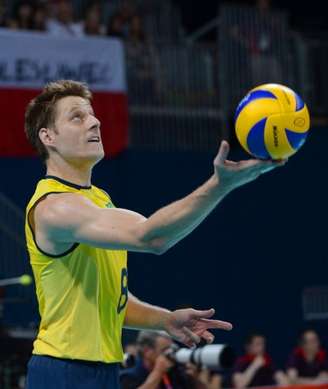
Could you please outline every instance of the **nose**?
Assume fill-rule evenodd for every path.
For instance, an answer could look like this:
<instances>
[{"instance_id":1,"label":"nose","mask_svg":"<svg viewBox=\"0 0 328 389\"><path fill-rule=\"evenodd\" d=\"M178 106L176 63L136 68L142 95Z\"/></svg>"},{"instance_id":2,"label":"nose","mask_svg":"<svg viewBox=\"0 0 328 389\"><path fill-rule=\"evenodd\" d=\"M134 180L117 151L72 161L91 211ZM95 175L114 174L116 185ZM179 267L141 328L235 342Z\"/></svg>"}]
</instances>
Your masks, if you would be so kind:
<instances>
[{"instance_id":1,"label":"nose","mask_svg":"<svg viewBox=\"0 0 328 389\"><path fill-rule=\"evenodd\" d=\"M90 115L89 118L90 118L89 127L90 130L99 130L100 126L100 121L94 116Z\"/></svg>"}]
</instances>

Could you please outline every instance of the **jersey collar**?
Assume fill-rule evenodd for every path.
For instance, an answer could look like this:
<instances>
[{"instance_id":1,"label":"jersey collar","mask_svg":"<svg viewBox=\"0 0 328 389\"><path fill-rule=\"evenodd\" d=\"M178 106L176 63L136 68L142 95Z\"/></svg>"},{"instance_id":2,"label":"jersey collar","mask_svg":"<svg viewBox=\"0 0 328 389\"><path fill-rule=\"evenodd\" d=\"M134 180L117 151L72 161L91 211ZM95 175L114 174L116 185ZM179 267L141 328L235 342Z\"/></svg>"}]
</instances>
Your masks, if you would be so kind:
<instances>
[{"instance_id":1,"label":"jersey collar","mask_svg":"<svg viewBox=\"0 0 328 389\"><path fill-rule=\"evenodd\" d=\"M84 189L90 189L93 187L91 186L82 186L71 182L63 179L59 177L51 175L47 175L46 174L45 179L52 179L57 181L67 186L69 186L79 190Z\"/></svg>"}]
</instances>

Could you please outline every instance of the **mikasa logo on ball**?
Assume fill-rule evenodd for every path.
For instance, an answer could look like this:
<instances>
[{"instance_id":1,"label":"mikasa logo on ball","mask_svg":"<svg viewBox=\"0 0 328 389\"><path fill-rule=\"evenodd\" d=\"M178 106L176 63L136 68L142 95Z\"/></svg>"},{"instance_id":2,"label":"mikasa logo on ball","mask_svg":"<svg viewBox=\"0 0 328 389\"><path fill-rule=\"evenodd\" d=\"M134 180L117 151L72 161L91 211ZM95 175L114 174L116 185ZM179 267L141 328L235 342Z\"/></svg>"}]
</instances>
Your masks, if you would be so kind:
<instances>
[{"instance_id":1,"label":"mikasa logo on ball","mask_svg":"<svg viewBox=\"0 0 328 389\"><path fill-rule=\"evenodd\" d=\"M273 126L273 134L274 142L274 146L277 147L279 146L278 137L278 131L277 126Z\"/></svg>"},{"instance_id":2,"label":"mikasa logo on ball","mask_svg":"<svg viewBox=\"0 0 328 389\"><path fill-rule=\"evenodd\" d=\"M299 127L303 127L305 123L305 119L303 118L298 118L294 120L294 124Z\"/></svg>"}]
</instances>

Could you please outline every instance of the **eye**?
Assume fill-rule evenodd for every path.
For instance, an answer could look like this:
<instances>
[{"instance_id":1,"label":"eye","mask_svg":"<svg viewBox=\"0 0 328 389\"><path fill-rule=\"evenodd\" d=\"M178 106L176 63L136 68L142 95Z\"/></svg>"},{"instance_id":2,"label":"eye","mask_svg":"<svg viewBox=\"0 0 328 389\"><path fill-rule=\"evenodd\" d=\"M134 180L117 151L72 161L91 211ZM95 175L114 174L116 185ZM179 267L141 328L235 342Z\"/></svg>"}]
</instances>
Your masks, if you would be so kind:
<instances>
[{"instance_id":1,"label":"eye","mask_svg":"<svg viewBox=\"0 0 328 389\"><path fill-rule=\"evenodd\" d=\"M81 113L75 113L71 118L72 121L81 121L83 118Z\"/></svg>"}]
</instances>

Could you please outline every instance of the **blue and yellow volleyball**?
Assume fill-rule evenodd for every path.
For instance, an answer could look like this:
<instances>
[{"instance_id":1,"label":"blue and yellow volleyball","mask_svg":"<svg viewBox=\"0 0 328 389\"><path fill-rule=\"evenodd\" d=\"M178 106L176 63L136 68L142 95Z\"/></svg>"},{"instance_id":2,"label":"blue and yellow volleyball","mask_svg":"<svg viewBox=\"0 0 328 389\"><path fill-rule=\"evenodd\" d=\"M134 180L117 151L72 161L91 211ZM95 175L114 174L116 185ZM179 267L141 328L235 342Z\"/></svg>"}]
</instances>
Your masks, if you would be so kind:
<instances>
[{"instance_id":1,"label":"blue and yellow volleyball","mask_svg":"<svg viewBox=\"0 0 328 389\"><path fill-rule=\"evenodd\" d=\"M236 109L235 118L235 129L237 138L244 149L253 156L260 159L269 159L276 160L285 159L296 153L303 145L307 137L310 125L310 119L308 109L300 96L291 89L285 86L277 84L264 84L253 89L243 98Z\"/></svg>"}]
</instances>

